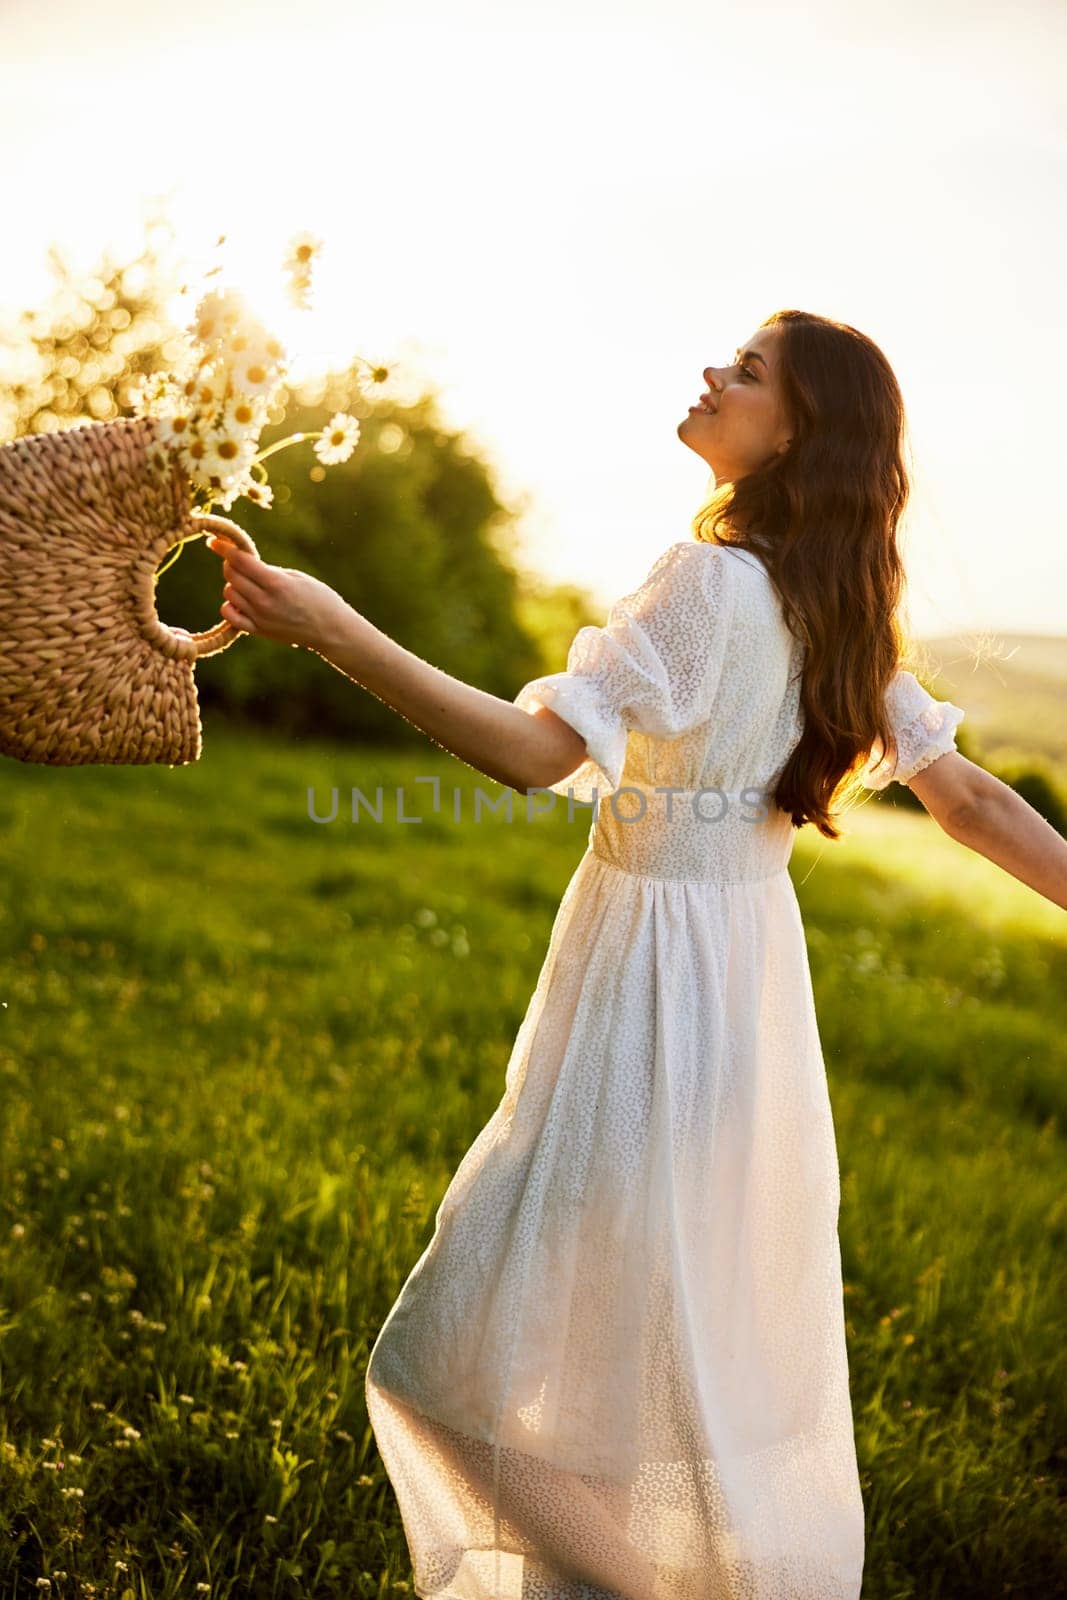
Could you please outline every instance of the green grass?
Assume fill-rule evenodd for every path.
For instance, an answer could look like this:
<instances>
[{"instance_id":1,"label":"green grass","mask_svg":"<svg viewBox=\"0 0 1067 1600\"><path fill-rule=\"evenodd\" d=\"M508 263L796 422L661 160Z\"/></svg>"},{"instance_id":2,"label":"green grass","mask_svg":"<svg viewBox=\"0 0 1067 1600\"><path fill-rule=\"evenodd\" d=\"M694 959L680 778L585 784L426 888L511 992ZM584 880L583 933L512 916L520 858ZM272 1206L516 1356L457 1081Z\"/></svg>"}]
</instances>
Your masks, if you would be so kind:
<instances>
[{"instance_id":1,"label":"green grass","mask_svg":"<svg viewBox=\"0 0 1067 1600\"><path fill-rule=\"evenodd\" d=\"M285 744L206 722L204 759L190 768L48 769L5 760L0 849L8 886L0 923L0 1597L31 1594L46 1575L53 1595L180 1596L386 1596L410 1587L411 1572L396 1506L366 1422L362 1377L372 1338L432 1231L435 1208L459 1160L500 1099L508 1056L539 971L559 898L586 841L588 812L522 820L452 821L452 789L497 788L429 746L410 756ZM864 1600L1050 1595L1063 1591L1066 1554L1057 1516L1057 1444L1067 1436L1063 1384L1064 1103L1067 1098L1067 917L943 836L929 820L879 802L852 813L841 845L803 831L792 862L805 919L842 1167L841 1229L851 1381L868 1530ZM390 823L310 822L305 793L381 785ZM401 783L419 825L396 822L392 794ZM417 774L442 777L439 814Z\"/></svg>"}]
</instances>

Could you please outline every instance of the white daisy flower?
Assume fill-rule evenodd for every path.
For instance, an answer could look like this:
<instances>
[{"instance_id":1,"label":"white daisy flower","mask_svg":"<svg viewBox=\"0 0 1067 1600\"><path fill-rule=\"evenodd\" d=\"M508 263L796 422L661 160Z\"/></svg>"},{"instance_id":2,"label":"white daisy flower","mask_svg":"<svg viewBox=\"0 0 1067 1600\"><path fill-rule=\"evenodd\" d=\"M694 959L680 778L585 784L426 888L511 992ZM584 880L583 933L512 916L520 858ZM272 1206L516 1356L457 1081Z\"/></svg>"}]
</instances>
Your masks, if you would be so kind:
<instances>
[{"instance_id":1,"label":"white daisy flower","mask_svg":"<svg viewBox=\"0 0 1067 1600\"><path fill-rule=\"evenodd\" d=\"M149 375L139 374L131 383L131 403L139 417L162 416L184 401L179 388L169 373L160 371Z\"/></svg>"},{"instance_id":2,"label":"white daisy flower","mask_svg":"<svg viewBox=\"0 0 1067 1600\"><path fill-rule=\"evenodd\" d=\"M231 372L234 391L243 395L263 398L269 405L287 369L283 361L272 359L263 343L235 356L232 361Z\"/></svg>"},{"instance_id":3,"label":"white daisy flower","mask_svg":"<svg viewBox=\"0 0 1067 1600\"><path fill-rule=\"evenodd\" d=\"M221 409L229 392L230 376L225 363L220 359L203 365L182 387L182 391L188 402L194 404L206 415L215 415Z\"/></svg>"},{"instance_id":4,"label":"white daisy flower","mask_svg":"<svg viewBox=\"0 0 1067 1600\"><path fill-rule=\"evenodd\" d=\"M250 478L247 485L242 491L245 498L264 509L268 509L273 504L273 490L269 483L256 480Z\"/></svg>"},{"instance_id":5,"label":"white daisy flower","mask_svg":"<svg viewBox=\"0 0 1067 1600\"><path fill-rule=\"evenodd\" d=\"M284 271L298 271L309 267L322 252L322 240L309 230L300 230L289 242L283 264Z\"/></svg>"},{"instance_id":6,"label":"white daisy flower","mask_svg":"<svg viewBox=\"0 0 1067 1600\"><path fill-rule=\"evenodd\" d=\"M283 264L283 270L288 276L288 298L297 309L310 310L310 296L312 285L312 264L321 252L322 241L305 229L294 236L290 243Z\"/></svg>"},{"instance_id":7,"label":"white daisy flower","mask_svg":"<svg viewBox=\"0 0 1067 1600\"><path fill-rule=\"evenodd\" d=\"M176 449L197 432L199 421L199 413L187 406L182 406L170 414L164 413L157 416L158 426L156 432L162 446L167 449Z\"/></svg>"},{"instance_id":8,"label":"white daisy flower","mask_svg":"<svg viewBox=\"0 0 1067 1600\"><path fill-rule=\"evenodd\" d=\"M228 491L233 481L243 476L251 466L255 451L254 442L218 431L214 431L205 438L206 450L200 465L201 472L210 480L217 478L224 492Z\"/></svg>"},{"instance_id":9,"label":"white daisy flower","mask_svg":"<svg viewBox=\"0 0 1067 1600\"><path fill-rule=\"evenodd\" d=\"M208 453L208 446L204 437L200 432L196 432L178 446L179 458L183 469L197 487L205 488L210 486L203 472L203 463Z\"/></svg>"},{"instance_id":10,"label":"white daisy flower","mask_svg":"<svg viewBox=\"0 0 1067 1600\"><path fill-rule=\"evenodd\" d=\"M360 425L357 419L343 412L336 412L313 446L314 452L323 465L335 464L349 459L355 448L360 436Z\"/></svg>"},{"instance_id":11,"label":"white daisy flower","mask_svg":"<svg viewBox=\"0 0 1067 1600\"><path fill-rule=\"evenodd\" d=\"M234 434L259 434L266 422L268 408L268 404L264 396L236 393L227 398L224 404L222 414L222 427L228 432Z\"/></svg>"},{"instance_id":12,"label":"white daisy flower","mask_svg":"<svg viewBox=\"0 0 1067 1600\"><path fill-rule=\"evenodd\" d=\"M197 305L194 320L187 330L198 344L208 350L217 350L222 346L233 331L249 314L246 302L236 286L212 291L205 295Z\"/></svg>"},{"instance_id":13,"label":"white daisy flower","mask_svg":"<svg viewBox=\"0 0 1067 1600\"><path fill-rule=\"evenodd\" d=\"M365 363L366 371L361 374L361 382L363 390L371 399L376 398L382 394L383 388L390 376L390 369L385 365L369 363Z\"/></svg>"},{"instance_id":14,"label":"white daisy flower","mask_svg":"<svg viewBox=\"0 0 1067 1600\"><path fill-rule=\"evenodd\" d=\"M227 512L239 497L243 496L258 504L263 503L258 498L261 487L248 472L223 477L218 488L212 487L212 494L217 499L221 509ZM267 488L265 504L269 505L273 493Z\"/></svg>"}]
</instances>

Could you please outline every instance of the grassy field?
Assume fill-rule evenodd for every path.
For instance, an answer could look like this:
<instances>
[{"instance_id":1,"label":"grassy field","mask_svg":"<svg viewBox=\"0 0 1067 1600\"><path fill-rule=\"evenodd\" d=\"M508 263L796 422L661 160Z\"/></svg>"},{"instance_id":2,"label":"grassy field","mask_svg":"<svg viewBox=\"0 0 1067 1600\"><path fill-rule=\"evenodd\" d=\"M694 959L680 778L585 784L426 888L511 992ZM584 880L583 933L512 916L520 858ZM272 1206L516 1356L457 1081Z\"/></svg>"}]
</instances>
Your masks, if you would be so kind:
<instances>
[{"instance_id":1,"label":"grassy field","mask_svg":"<svg viewBox=\"0 0 1067 1600\"><path fill-rule=\"evenodd\" d=\"M206 723L204 759L192 768L47 769L4 760L0 848L8 888L0 913L0 1595L381 1597L410 1590L411 1571L394 1501L367 1427L362 1390L367 1352L396 1293L432 1232L435 1208L460 1158L499 1100L510 1047L536 980L560 896L586 841L588 812L523 820L452 821L452 789L497 788L430 746L410 757L285 744ZM868 1530L864 1600L1054 1597L1067 1589L1059 1451L1067 1434L1062 1333L1067 1073L1067 915L941 835L930 820L879 801L853 812L841 845L802 832L791 866L805 917L842 1168L841 1232L853 1401ZM410 823L347 820L348 790L404 786ZM306 814L309 785L324 807L333 784L343 793L340 820L317 826ZM441 813L415 776L441 775Z\"/></svg>"}]
</instances>

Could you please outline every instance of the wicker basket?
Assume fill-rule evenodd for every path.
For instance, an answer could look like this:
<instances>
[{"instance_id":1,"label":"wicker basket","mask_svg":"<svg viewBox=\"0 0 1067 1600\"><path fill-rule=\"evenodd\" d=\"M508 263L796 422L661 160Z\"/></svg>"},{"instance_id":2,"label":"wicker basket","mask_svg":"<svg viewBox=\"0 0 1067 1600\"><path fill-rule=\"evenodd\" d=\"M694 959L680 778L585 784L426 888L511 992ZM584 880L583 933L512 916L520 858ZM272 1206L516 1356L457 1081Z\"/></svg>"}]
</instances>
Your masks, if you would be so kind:
<instances>
[{"instance_id":1,"label":"wicker basket","mask_svg":"<svg viewBox=\"0 0 1067 1600\"><path fill-rule=\"evenodd\" d=\"M0 447L0 753L28 762L62 766L89 764L187 764L199 759L203 743L193 668L197 660L227 648L242 633L225 620L199 635L176 630L163 623L156 613L154 575L163 556L181 538L217 531L255 554L253 539L226 517L191 513L193 486L173 455L169 472L147 459L159 444L154 418L144 417L89 424L20 438Z\"/></svg>"}]
</instances>

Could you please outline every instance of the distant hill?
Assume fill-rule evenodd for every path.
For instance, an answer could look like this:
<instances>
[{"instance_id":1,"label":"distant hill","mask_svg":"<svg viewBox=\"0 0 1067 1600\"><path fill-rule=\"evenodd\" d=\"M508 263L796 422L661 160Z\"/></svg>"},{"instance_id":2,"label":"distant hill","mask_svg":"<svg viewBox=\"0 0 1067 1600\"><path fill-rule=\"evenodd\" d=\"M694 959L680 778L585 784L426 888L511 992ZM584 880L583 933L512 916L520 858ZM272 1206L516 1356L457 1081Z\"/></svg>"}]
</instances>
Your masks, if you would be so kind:
<instances>
[{"instance_id":1,"label":"distant hill","mask_svg":"<svg viewBox=\"0 0 1067 1600\"><path fill-rule=\"evenodd\" d=\"M967 712L963 727L967 729L980 759L995 766L1042 757L1063 782L1067 784L1067 635L1049 635L983 632L921 639L919 643L929 665L916 673L937 697L951 700Z\"/></svg>"}]
</instances>

